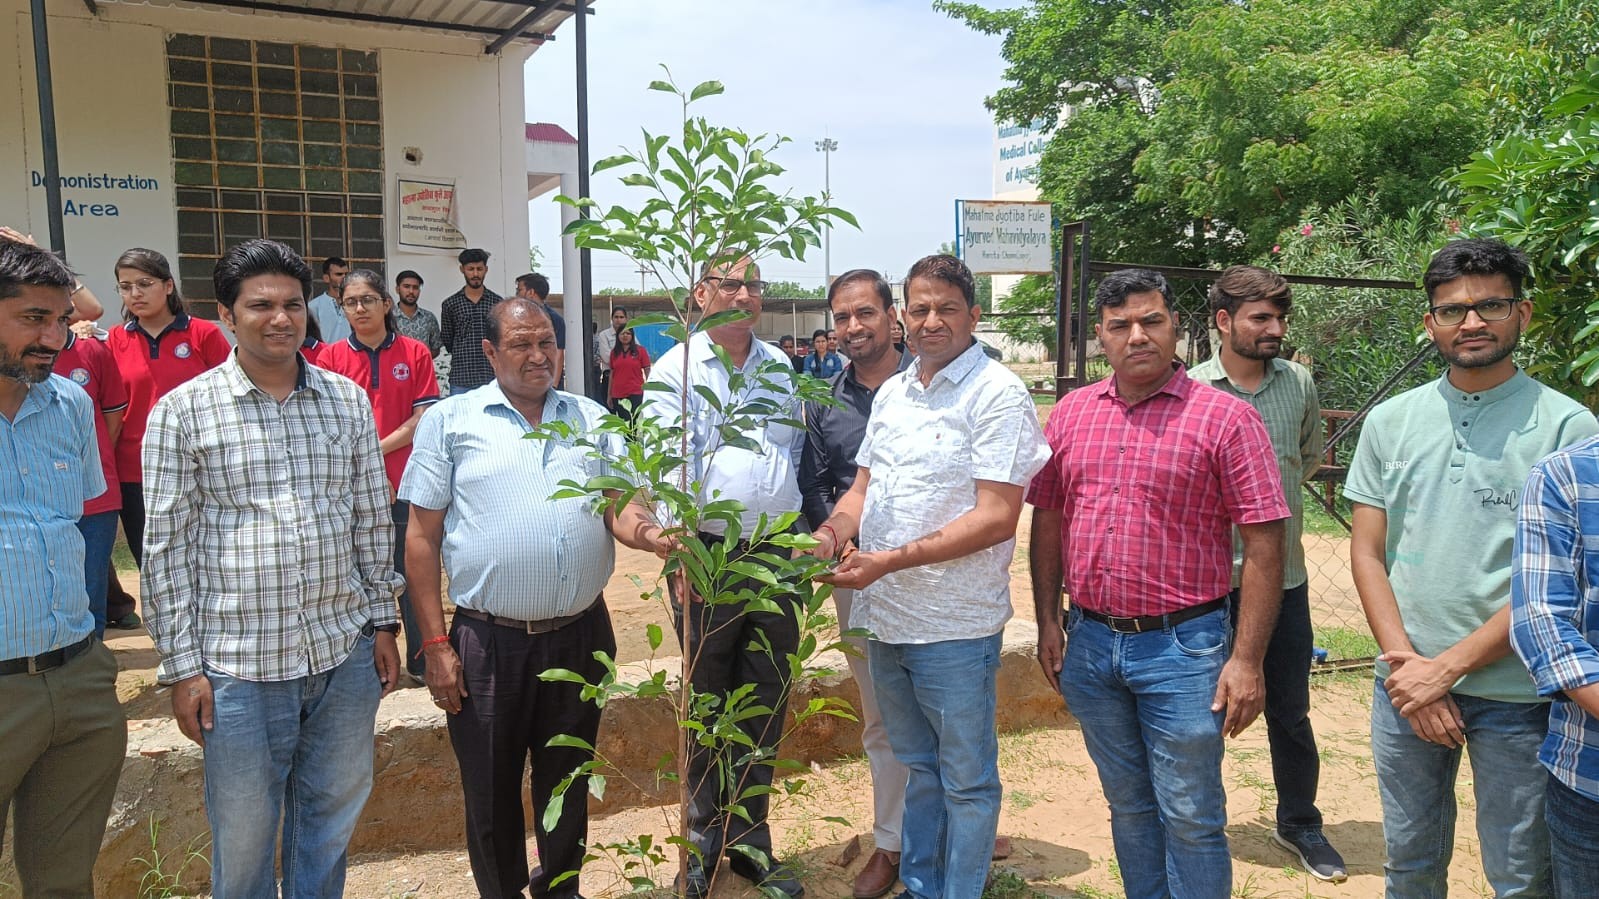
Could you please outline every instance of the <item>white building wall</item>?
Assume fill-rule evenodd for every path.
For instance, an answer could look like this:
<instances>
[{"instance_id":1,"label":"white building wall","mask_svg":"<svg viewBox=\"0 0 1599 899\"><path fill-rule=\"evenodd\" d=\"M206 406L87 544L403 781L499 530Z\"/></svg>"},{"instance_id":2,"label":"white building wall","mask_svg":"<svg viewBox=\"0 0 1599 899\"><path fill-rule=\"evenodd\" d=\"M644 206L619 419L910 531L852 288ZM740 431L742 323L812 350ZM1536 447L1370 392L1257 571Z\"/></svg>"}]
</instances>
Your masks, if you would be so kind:
<instances>
[{"instance_id":1,"label":"white building wall","mask_svg":"<svg viewBox=\"0 0 1599 899\"><path fill-rule=\"evenodd\" d=\"M461 284L454 253L398 251L394 181L400 172L457 178L461 228L469 241L493 254L488 286L507 295L513 278L525 270L528 243L523 150L523 65L533 48L514 44L498 56L486 55L482 40L434 32L276 15L112 3L99 4L100 16L91 17L81 0L47 0L61 172L66 177L93 173L154 179L157 190L64 188L63 199L96 214L68 215L65 220L68 259L108 308L108 320L121 317L111 265L123 249L146 245L177 261L176 219L164 45L167 33L187 33L378 50L384 135L387 273L415 268L427 281L422 303L433 309ZM43 171L28 0L0 0L0 121L0 222L34 233L40 243L48 243L45 192L30 173ZM423 149L422 164L410 167L400 156L407 145Z\"/></svg>"}]
</instances>

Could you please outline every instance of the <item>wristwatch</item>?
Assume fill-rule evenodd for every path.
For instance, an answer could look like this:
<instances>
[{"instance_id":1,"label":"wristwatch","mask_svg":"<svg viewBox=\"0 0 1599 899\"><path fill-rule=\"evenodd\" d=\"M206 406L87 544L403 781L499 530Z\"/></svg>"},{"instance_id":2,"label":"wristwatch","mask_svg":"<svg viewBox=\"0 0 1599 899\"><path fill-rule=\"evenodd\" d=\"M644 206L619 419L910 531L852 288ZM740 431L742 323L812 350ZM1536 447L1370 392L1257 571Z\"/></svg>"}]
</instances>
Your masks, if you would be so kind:
<instances>
[{"instance_id":1,"label":"wristwatch","mask_svg":"<svg viewBox=\"0 0 1599 899\"><path fill-rule=\"evenodd\" d=\"M398 634L401 629L401 625L398 623L391 623L389 624L373 626L375 630L385 632L392 634Z\"/></svg>"}]
</instances>

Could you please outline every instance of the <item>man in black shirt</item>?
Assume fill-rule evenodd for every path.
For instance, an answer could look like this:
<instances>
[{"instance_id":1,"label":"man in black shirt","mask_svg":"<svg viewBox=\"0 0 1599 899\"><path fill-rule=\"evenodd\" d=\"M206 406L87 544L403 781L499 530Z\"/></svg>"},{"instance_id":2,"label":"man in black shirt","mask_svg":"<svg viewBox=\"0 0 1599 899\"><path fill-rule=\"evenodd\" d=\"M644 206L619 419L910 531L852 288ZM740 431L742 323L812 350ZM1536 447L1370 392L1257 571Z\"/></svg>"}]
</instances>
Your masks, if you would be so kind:
<instances>
[{"instance_id":1,"label":"man in black shirt","mask_svg":"<svg viewBox=\"0 0 1599 899\"><path fill-rule=\"evenodd\" d=\"M856 457L876 393L884 382L907 367L911 358L894 350L889 331L895 319L892 294L887 282L875 271L859 269L842 274L829 288L829 301L841 347L852 364L830 379L838 407L806 404L807 439L798 476L804 514L814 530L832 514L835 501L851 488L858 471ZM849 655L848 662L861 694L860 715L863 725L863 742L873 774L875 851L855 879L853 895L859 899L873 899L888 892L897 879L901 839L900 833L908 769L895 758L882 724L865 655L865 639L846 638L861 652ZM841 629L847 629L853 591L838 589L833 594Z\"/></svg>"},{"instance_id":2,"label":"man in black shirt","mask_svg":"<svg viewBox=\"0 0 1599 899\"><path fill-rule=\"evenodd\" d=\"M473 248L461 251L458 260L465 283L462 289L444 300L441 309L441 323L442 339L451 356L450 380L452 396L494 381L494 374L482 350L488 311L503 298L484 286L488 268L489 253L483 249Z\"/></svg>"}]
</instances>

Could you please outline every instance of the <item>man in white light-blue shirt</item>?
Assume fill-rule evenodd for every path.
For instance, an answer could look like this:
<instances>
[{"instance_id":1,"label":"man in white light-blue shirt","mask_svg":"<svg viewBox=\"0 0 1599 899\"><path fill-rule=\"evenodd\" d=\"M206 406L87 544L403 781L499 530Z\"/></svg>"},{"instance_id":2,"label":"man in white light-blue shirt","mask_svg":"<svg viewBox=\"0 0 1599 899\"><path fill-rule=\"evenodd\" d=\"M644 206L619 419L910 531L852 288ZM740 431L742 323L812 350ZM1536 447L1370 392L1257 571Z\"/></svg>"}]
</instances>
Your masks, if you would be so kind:
<instances>
[{"instance_id":1,"label":"man in white light-blue shirt","mask_svg":"<svg viewBox=\"0 0 1599 899\"><path fill-rule=\"evenodd\" d=\"M426 655L426 680L436 704L447 711L451 741L459 763L465 797L468 852L478 890L485 896L576 897L578 877L555 881L581 866L587 834L586 777L575 782L554 828L544 829L542 816L558 783L591 757L585 749L547 745L558 735L594 744L601 711L573 683L540 681L541 671L565 668L596 684L607 670L594 654L615 655L615 640L601 591L615 566L612 531L629 546L656 551L661 532L637 505L626 505L615 517L586 497L554 499L563 479L583 484L610 471L619 446L614 437L593 433L606 411L595 402L553 389L563 361L549 316L536 301L512 297L488 310L483 348L496 380L438 403L420 420L398 496L411 504L406 556L420 632L407 638ZM528 870L520 789L529 756L539 867ZM445 636L440 581L441 555L457 614ZM567 433L525 440L537 426L564 423Z\"/></svg>"}]
</instances>

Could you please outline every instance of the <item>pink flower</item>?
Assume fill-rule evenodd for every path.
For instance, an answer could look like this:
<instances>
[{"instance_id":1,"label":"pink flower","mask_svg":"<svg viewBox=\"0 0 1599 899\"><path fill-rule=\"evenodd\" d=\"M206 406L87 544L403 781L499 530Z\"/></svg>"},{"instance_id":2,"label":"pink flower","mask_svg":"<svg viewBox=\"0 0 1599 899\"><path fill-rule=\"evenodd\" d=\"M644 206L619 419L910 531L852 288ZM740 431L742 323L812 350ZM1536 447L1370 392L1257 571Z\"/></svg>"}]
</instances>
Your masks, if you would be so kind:
<instances>
[{"instance_id":1,"label":"pink flower","mask_svg":"<svg viewBox=\"0 0 1599 899\"><path fill-rule=\"evenodd\" d=\"M1454 234L1459 233L1461 227L1459 221L1454 219L1447 220L1448 233Z\"/></svg>"},{"instance_id":2,"label":"pink flower","mask_svg":"<svg viewBox=\"0 0 1599 899\"><path fill-rule=\"evenodd\" d=\"M1303 236L1310 236L1313 232L1313 226L1306 222L1300 229L1300 234Z\"/></svg>"},{"instance_id":3,"label":"pink flower","mask_svg":"<svg viewBox=\"0 0 1599 899\"><path fill-rule=\"evenodd\" d=\"M1274 245L1271 251L1273 254L1277 254L1281 252L1281 245Z\"/></svg>"}]
</instances>

